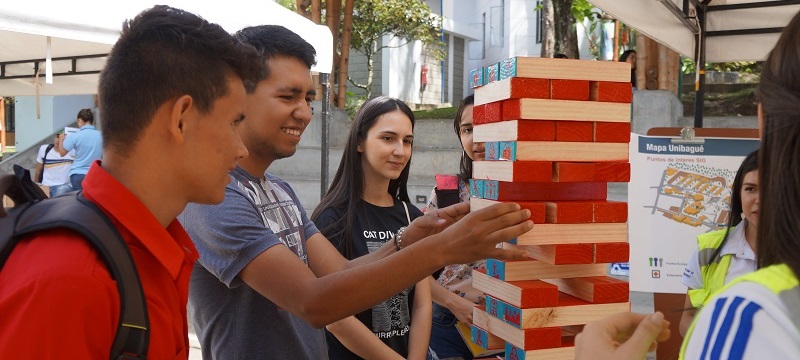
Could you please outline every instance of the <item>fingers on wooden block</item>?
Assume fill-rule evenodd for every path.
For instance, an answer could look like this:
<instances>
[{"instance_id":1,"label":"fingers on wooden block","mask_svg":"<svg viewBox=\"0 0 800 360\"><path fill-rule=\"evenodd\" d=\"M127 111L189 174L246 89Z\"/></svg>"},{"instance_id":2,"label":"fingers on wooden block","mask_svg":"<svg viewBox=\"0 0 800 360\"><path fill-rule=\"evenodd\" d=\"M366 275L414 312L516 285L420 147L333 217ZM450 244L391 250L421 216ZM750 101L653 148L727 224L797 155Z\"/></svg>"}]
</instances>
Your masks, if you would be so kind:
<instances>
[{"instance_id":1,"label":"fingers on wooden block","mask_svg":"<svg viewBox=\"0 0 800 360\"><path fill-rule=\"evenodd\" d=\"M632 102L632 85L629 81L623 82L594 81L590 83L590 95L589 99L593 101L608 102L628 103Z\"/></svg>"},{"instance_id":2,"label":"fingers on wooden block","mask_svg":"<svg viewBox=\"0 0 800 360\"><path fill-rule=\"evenodd\" d=\"M611 142L626 143L630 142L631 124L627 123L597 122L593 122L593 142Z\"/></svg>"},{"instance_id":3,"label":"fingers on wooden block","mask_svg":"<svg viewBox=\"0 0 800 360\"><path fill-rule=\"evenodd\" d=\"M556 141L575 142L592 142L594 138L594 123L590 122L566 121L556 121Z\"/></svg>"},{"instance_id":4,"label":"fingers on wooden block","mask_svg":"<svg viewBox=\"0 0 800 360\"><path fill-rule=\"evenodd\" d=\"M545 222L546 207L544 202L516 201L520 208L529 210L531 214L530 220L536 224ZM499 201L477 198L472 198L470 201L470 207L471 211L475 211L506 201Z\"/></svg>"},{"instance_id":5,"label":"fingers on wooden block","mask_svg":"<svg viewBox=\"0 0 800 360\"><path fill-rule=\"evenodd\" d=\"M550 99L567 100L588 101L590 93L589 88L589 81L583 80L567 80L555 79L550 81Z\"/></svg>"}]
</instances>

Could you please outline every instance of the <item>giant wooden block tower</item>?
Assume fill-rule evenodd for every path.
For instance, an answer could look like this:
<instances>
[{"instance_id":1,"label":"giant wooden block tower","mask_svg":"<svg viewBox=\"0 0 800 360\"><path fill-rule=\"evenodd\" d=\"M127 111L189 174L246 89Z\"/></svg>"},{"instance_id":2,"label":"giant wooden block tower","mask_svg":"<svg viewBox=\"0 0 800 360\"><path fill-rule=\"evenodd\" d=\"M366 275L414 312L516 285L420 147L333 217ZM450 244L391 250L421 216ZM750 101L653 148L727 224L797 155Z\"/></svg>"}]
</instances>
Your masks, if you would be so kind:
<instances>
[{"instance_id":1,"label":"giant wooden block tower","mask_svg":"<svg viewBox=\"0 0 800 360\"><path fill-rule=\"evenodd\" d=\"M506 359L572 359L574 355L574 335L587 323L610 314L630 310L628 283L606 276L609 262L628 262L629 250L627 239L627 202L607 201L607 182L629 182L628 144L630 137L630 104L632 97L629 64L621 63L560 59L515 57L471 72L475 96L473 141L486 143L486 161L474 162L470 185L472 210L499 202L512 201L531 211L535 227L508 246L525 249L534 260L518 261L487 260L486 272L473 272L473 286L486 293L486 306L474 308L472 340L488 348L505 348Z\"/></svg>"}]
</instances>

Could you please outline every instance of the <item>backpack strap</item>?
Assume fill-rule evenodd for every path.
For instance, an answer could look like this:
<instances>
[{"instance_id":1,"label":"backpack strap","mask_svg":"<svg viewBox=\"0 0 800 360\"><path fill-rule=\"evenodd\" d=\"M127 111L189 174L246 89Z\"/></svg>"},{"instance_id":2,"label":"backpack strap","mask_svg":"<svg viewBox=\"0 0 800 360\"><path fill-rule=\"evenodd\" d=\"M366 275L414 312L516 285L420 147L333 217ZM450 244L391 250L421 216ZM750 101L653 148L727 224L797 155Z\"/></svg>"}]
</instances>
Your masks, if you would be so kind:
<instances>
[{"instance_id":1,"label":"backpack strap","mask_svg":"<svg viewBox=\"0 0 800 360\"><path fill-rule=\"evenodd\" d=\"M54 147L54 143L53 145L52 143L47 146L44 154L42 158L42 169L37 180L38 183L42 183L44 175L46 168L47 163L48 165L47 156Z\"/></svg>"},{"instance_id":2,"label":"backpack strap","mask_svg":"<svg viewBox=\"0 0 800 360\"><path fill-rule=\"evenodd\" d=\"M146 359L149 342L149 324L144 294L139 277L128 247L117 230L102 211L95 205L80 194L69 196L62 196L44 201L36 200L28 202L15 201L17 205L7 214L15 220L11 236L0 235L0 240L9 240L9 245L0 244L0 269L19 239L39 231L57 228L64 228L77 232L91 244L99 253L116 283L120 298L120 316L117 331L111 349L110 360ZM43 192L31 181L28 171L23 169L27 173L27 177L23 177L17 187L24 189L18 192L26 193L32 190L23 188L35 187L44 196Z\"/></svg>"}]
</instances>

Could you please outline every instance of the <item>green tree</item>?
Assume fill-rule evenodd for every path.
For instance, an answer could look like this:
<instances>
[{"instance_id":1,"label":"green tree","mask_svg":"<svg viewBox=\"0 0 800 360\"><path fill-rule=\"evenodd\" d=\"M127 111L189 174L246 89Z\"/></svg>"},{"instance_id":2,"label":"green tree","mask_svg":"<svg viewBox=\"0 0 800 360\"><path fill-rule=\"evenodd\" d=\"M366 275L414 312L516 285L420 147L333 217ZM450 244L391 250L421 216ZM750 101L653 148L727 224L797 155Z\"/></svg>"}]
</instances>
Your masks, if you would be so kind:
<instances>
[{"instance_id":1,"label":"green tree","mask_svg":"<svg viewBox=\"0 0 800 360\"><path fill-rule=\"evenodd\" d=\"M572 12L573 0L543 0L541 8L543 20L541 54L542 57L551 57L556 53L562 53L573 59L579 58L579 54L577 40L577 34L575 24L576 20Z\"/></svg>"},{"instance_id":2,"label":"green tree","mask_svg":"<svg viewBox=\"0 0 800 360\"><path fill-rule=\"evenodd\" d=\"M421 0L356 0L354 4L351 45L353 49L365 55L367 64L367 78L365 83L358 83L348 76L349 82L358 88L365 90L366 98L371 97L374 72L374 57L383 49L391 47L381 40L387 35L405 40L402 45L411 41L418 40L422 42L436 60L441 60L446 56L440 39L441 21Z\"/></svg>"}]
</instances>

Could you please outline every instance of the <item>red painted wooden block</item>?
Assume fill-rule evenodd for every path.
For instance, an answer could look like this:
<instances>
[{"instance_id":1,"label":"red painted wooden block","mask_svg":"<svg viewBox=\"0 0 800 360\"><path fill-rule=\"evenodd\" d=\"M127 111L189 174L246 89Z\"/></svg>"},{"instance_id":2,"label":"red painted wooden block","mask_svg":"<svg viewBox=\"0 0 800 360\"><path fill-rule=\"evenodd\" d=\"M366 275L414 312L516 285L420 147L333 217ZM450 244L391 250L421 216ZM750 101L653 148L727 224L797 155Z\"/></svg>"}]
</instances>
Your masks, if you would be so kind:
<instances>
[{"instance_id":1,"label":"red painted wooden block","mask_svg":"<svg viewBox=\"0 0 800 360\"><path fill-rule=\"evenodd\" d=\"M589 100L590 93L589 88L589 81L583 80L554 80L550 80L550 91L551 99L566 100L572 100L585 101Z\"/></svg>"},{"instance_id":2,"label":"red painted wooden block","mask_svg":"<svg viewBox=\"0 0 800 360\"><path fill-rule=\"evenodd\" d=\"M597 182L575 183L532 183L512 182L486 181L484 196L488 199L506 201L554 201L577 200L603 200L607 198L607 184Z\"/></svg>"},{"instance_id":3,"label":"red painted wooden block","mask_svg":"<svg viewBox=\"0 0 800 360\"><path fill-rule=\"evenodd\" d=\"M630 163L612 162L599 162L595 164L595 181L602 182L630 182Z\"/></svg>"},{"instance_id":4,"label":"red painted wooden block","mask_svg":"<svg viewBox=\"0 0 800 360\"><path fill-rule=\"evenodd\" d=\"M593 219L593 202L573 201L569 201L565 202L547 202L546 223L561 223L565 224L586 223L591 223Z\"/></svg>"},{"instance_id":5,"label":"red painted wooden block","mask_svg":"<svg viewBox=\"0 0 800 360\"><path fill-rule=\"evenodd\" d=\"M582 264L590 264L594 262L594 252L595 254L594 244L584 243L586 244L566 244L544 245L517 245L515 248L527 251L529 256L540 261L555 265Z\"/></svg>"},{"instance_id":6,"label":"red painted wooden block","mask_svg":"<svg viewBox=\"0 0 800 360\"><path fill-rule=\"evenodd\" d=\"M501 115L502 120L510 120L521 119L521 104L519 99L513 99L509 100L502 101L502 117Z\"/></svg>"},{"instance_id":7,"label":"red painted wooden block","mask_svg":"<svg viewBox=\"0 0 800 360\"><path fill-rule=\"evenodd\" d=\"M502 119L502 102L495 102L491 103L485 105L484 112L485 110L484 117L487 123L501 121Z\"/></svg>"},{"instance_id":8,"label":"red painted wooden block","mask_svg":"<svg viewBox=\"0 0 800 360\"><path fill-rule=\"evenodd\" d=\"M590 83L590 100L594 101L609 102L630 103L632 100L632 84L629 82L620 82L594 81Z\"/></svg>"},{"instance_id":9,"label":"red painted wooden block","mask_svg":"<svg viewBox=\"0 0 800 360\"><path fill-rule=\"evenodd\" d=\"M630 142L631 124L629 123L594 122L593 141L598 142L609 142L626 143Z\"/></svg>"},{"instance_id":10,"label":"red painted wooden block","mask_svg":"<svg viewBox=\"0 0 800 360\"><path fill-rule=\"evenodd\" d=\"M594 127L592 122L562 121L558 121L556 124L556 141L573 142L589 142L593 141L594 135Z\"/></svg>"},{"instance_id":11,"label":"red painted wooden block","mask_svg":"<svg viewBox=\"0 0 800 360\"><path fill-rule=\"evenodd\" d=\"M572 278L558 279L551 279L543 280L551 284L557 285L560 291L595 304L606 303L610 303L627 302L629 298L629 286L628 282L619 280L606 276L597 276L595 277Z\"/></svg>"},{"instance_id":12,"label":"red painted wooden block","mask_svg":"<svg viewBox=\"0 0 800 360\"><path fill-rule=\"evenodd\" d=\"M527 329L523 330L525 335L524 338L524 346L523 350L531 350L557 348L561 346L561 338L562 332L560 327L552 327L548 328L541 328Z\"/></svg>"},{"instance_id":13,"label":"red painted wooden block","mask_svg":"<svg viewBox=\"0 0 800 360\"><path fill-rule=\"evenodd\" d=\"M557 286L538 280L532 280L505 282L491 277L487 275L485 270L477 269L473 271L473 286L477 289L489 294L508 303L521 308L546 307L558 306L558 290Z\"/></svg>"},{"instance_id":14,"label":"red painted wooden block","mask_svg":"<svg viewBox=\"0 0 800 360\"><path fill-rule=\"evenodd\" d=\"M516 78L511 78L510 91L510 98L514 99L519 98L531 98L548 99L550 96L550 84L548 79L526 78L514 77Z\"/></svg>"},{"instance_id":15,"label":"red painted wooden block","mask_svg":"<svg viewBox=\"0 0 800 360\"><path fill-rule=\"evenodd\" d=\"M473 107L473 123L476 124L486 123L485 118L485 105L476 105L474 106Z\"/></svg>"},{"instance_id":16,"label":"red painted wooden block","mask_svg":"<svg viewBox=\"0 0 800 360\"><path fill-rule=\"evenodd\" d=\"M595 163L582 163L560 162L553 162L552 181L557 182L591 182L595 180Z\"/></svg>"},{"instance_id":17,"label":"red painted wooden block","mask_svg":"<svg viewBox=\"0 0 800 360\"><path fill-rule=\"evenodd\" d=\"M530 221L531 219L535 223L546 223L546 203L544 202L517 201L516 203L523 209L528 209L531 213Z\"/></svg>"},{"instance_id":18,"label":"red painted wooden block","mask_svg":"<svg viewBox=\"0 0 800 360\"><path fill-rule=\"evenodd\" d=\"M556 137L556 121L548 120L520 120L518 123L518 141L554 141Z\"/></svg>"},{"instance_id":19,"label":"red painted wooden block","mask_svg":"<svg viewBox=\"0 0 800 360\"><path fill-rule=\"evenodd\" d=\"M625 242L620 242L616 243L600 243L594 244L595 247L594 262L597 263L629 262L630 250L629 243Z\"/></svg>"},{"instance_id":20,"label":"red painted wooden block","mask_svg":"<svg viewBox=\"0 0 800 360\"><path fill-rule=\"evenodd\" d=\"M598 223L619 223L626 222L628 218L628 208L626 202L608 201L599 201L593 202L594 208L594 213L593 222Z\"/></svg>"}]
</instances>

